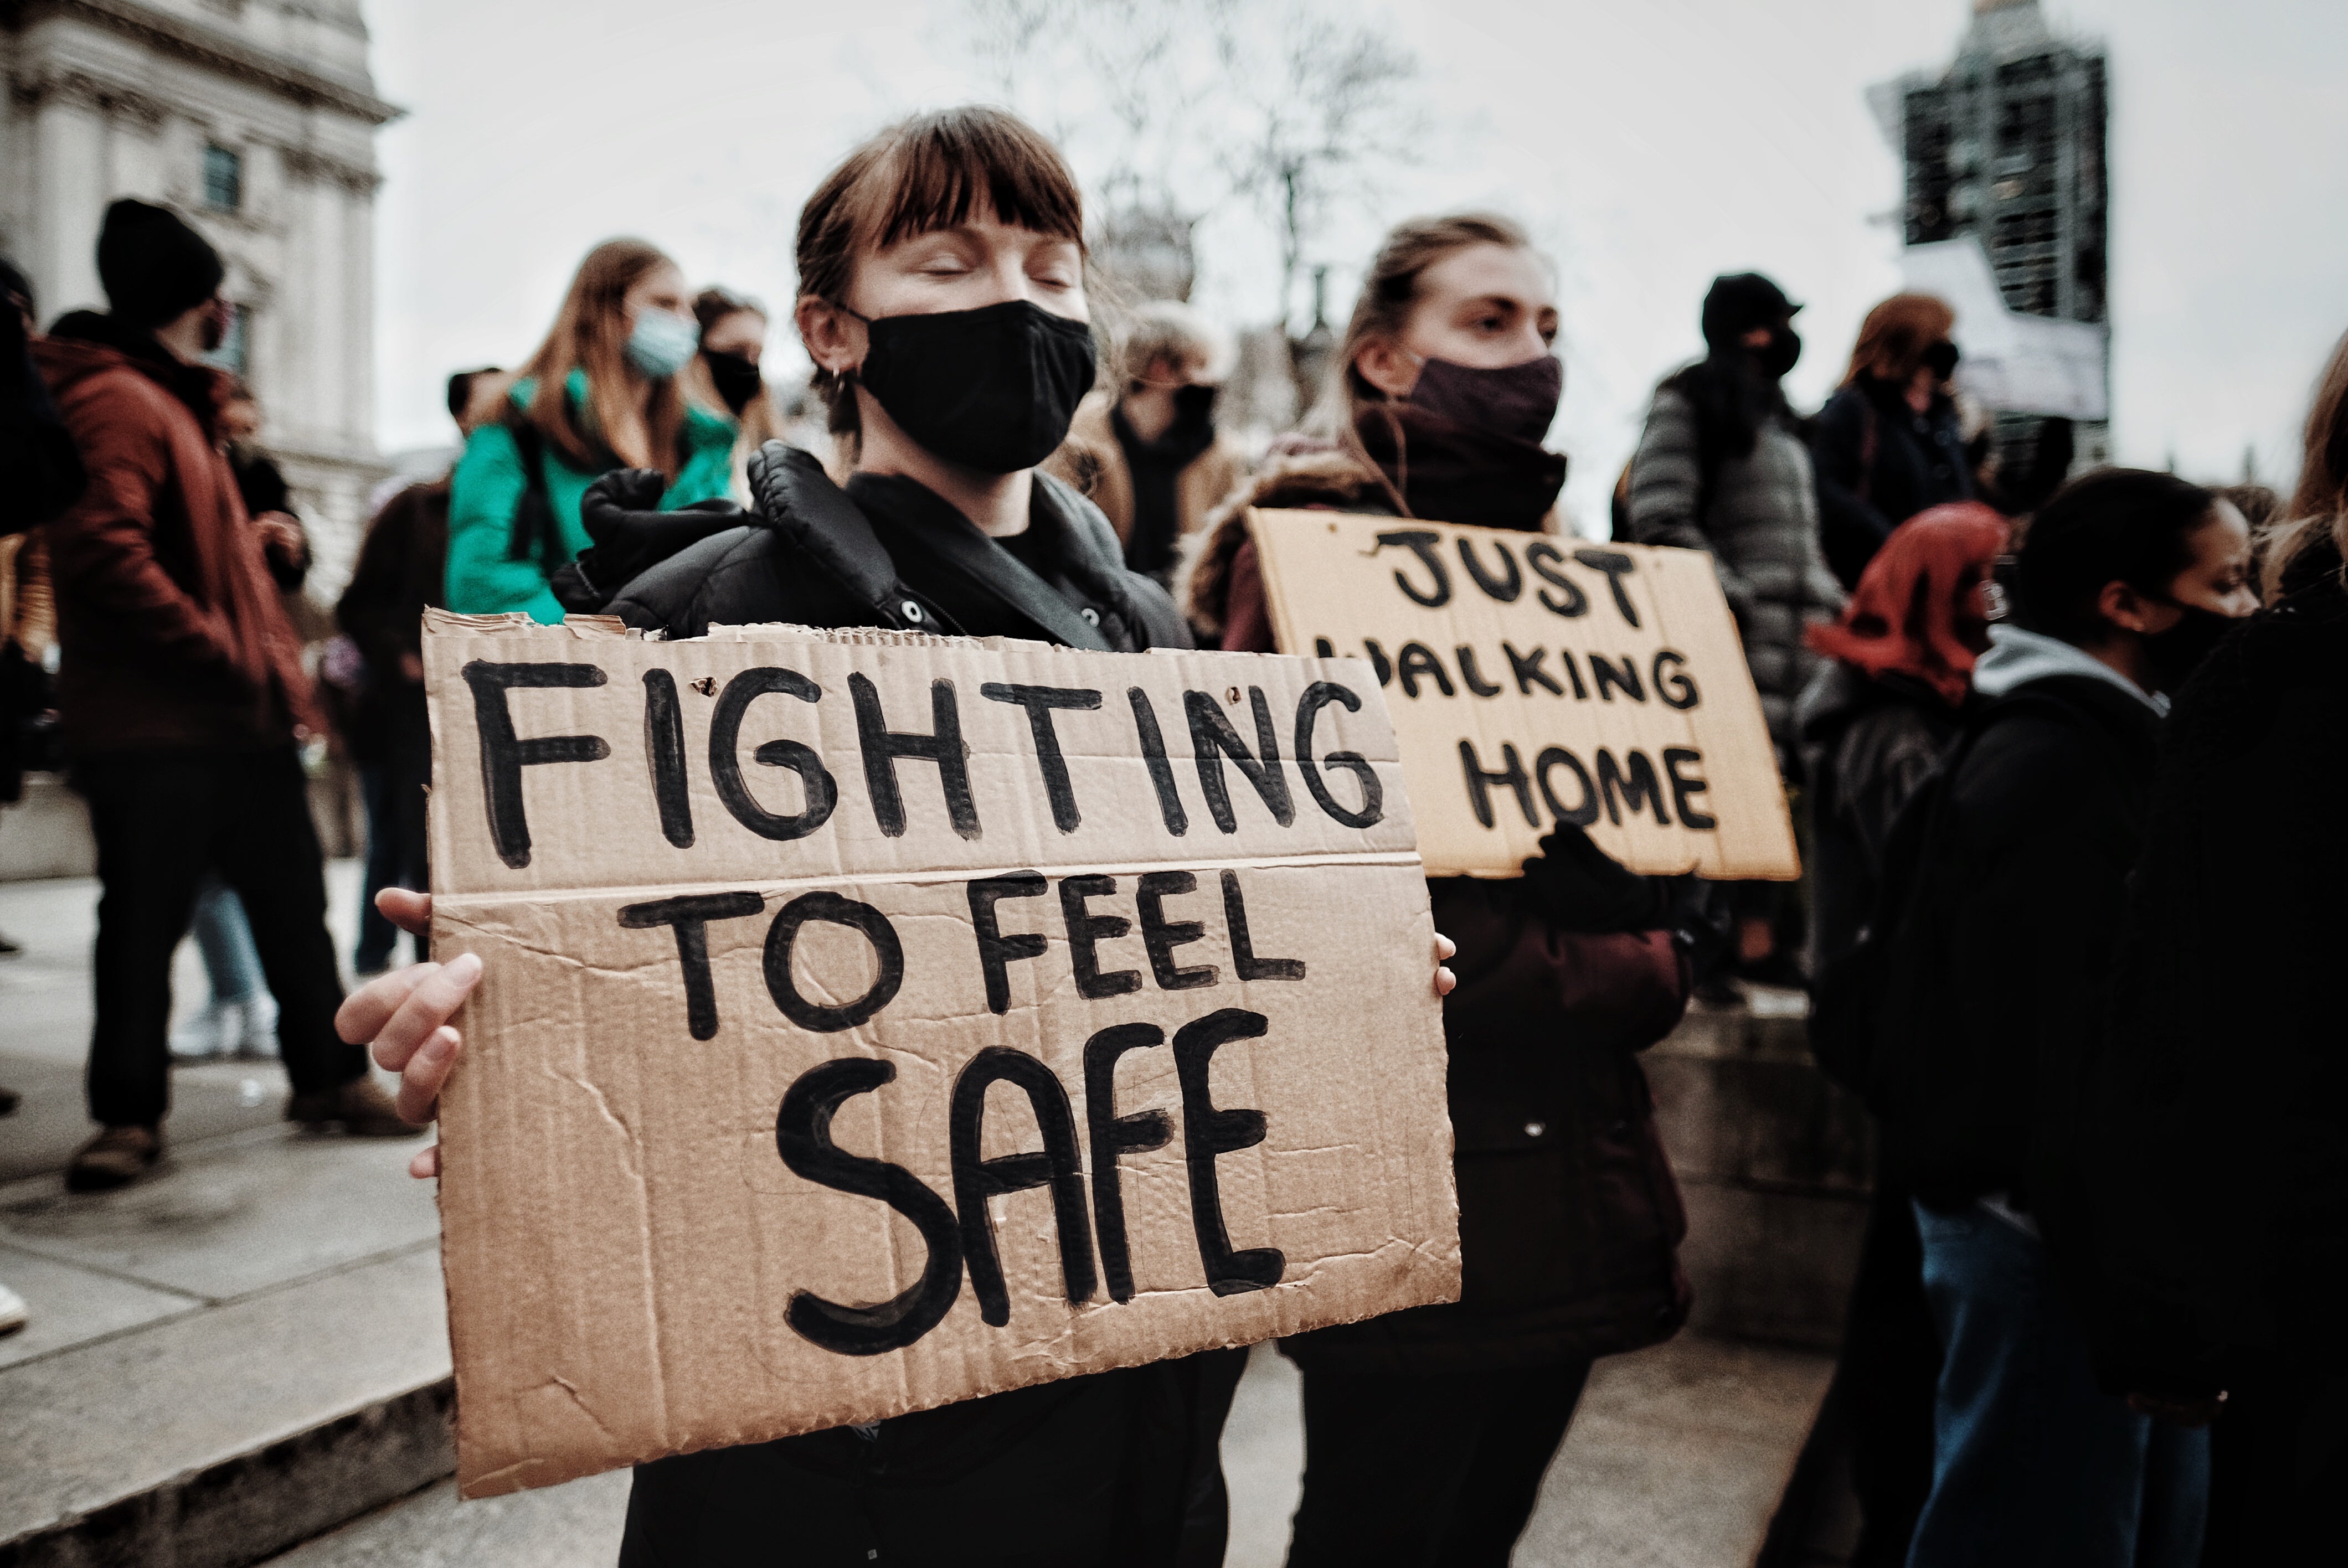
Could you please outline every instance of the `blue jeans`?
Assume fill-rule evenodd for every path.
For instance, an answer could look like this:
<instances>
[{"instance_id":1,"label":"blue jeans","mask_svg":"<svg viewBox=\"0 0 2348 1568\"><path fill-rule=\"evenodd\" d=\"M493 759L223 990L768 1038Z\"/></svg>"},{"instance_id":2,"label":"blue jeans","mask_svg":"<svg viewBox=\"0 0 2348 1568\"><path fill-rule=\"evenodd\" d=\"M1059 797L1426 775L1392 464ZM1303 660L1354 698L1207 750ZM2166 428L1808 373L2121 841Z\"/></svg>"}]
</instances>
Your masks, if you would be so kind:
<instances>
[{"instance_id":1,"label":"blue jeans","mask_svg":"<svg viewBox=\"0 0 2348 1568\"><path fill-rule=\"evenodd\" d=\"M247 1002L264 989L266 983L245 910L236 892L214 872L206 876L197 896L191 926L211 988L213 1006Z\"/></svg>"},{"instance_id":2,"label":"blue jeans","mask_svg":"<svg viewBox=\"0 0 2348 1568\"><path fill-rule=\"evenodd\" d=\"M1913 1536L1908 1568L2194 1568L2200 1555L2209 1488L2209 1434L2150 1420L2097 1388L2084 1337L2057 1290L2041 1241L1977 1204L1946 1214L1918 1205L1926 1296L1945 1354L1935 1409L1935 1459L1932 1489Z\"/></svg>"}]
</instances>

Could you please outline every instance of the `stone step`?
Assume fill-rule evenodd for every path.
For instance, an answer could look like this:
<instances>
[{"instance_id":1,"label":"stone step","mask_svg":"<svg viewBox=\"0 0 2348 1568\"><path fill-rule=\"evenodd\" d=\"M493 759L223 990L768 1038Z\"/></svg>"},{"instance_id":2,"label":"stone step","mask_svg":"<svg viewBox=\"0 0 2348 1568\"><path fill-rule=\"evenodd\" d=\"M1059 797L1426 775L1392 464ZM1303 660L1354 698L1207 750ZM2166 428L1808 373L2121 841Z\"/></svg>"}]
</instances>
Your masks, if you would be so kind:
<instances>
[{"instance_id":1,"label":"stone step","mask_svg":"<svg viewBox=\"0 0 2348 1568\"><path fill-rule=\"evenodd\" d=\"M242 1568L429 1482L454 1468L448 1418L453 1393L432 1196L400 1171L415 1145L307 1137L278 1124L178 1147L152 1178L110 1194L72 1197L51 1173L0 1185L0 1276L29 1301L32 1325L0 1343L0 1567Z\"/></svg>"},{"instance_id":2,"label":"stone step","mask_svg":"<svg viewBox=\"0 0 2348 1568\"><path fill-rule=\"evenodd\" d=\"M417 1333L417 1324L440 1318L441 1286L436 1250L429 1245L111 1336L9 1369L0 1382L7 1462L0 1473L0 1566L17 1568L143 1564L149 1568L241 1568L439 1478L454 1469L448 1418L454 1393L444 1336Z\"/></svg>"}]
</instances>

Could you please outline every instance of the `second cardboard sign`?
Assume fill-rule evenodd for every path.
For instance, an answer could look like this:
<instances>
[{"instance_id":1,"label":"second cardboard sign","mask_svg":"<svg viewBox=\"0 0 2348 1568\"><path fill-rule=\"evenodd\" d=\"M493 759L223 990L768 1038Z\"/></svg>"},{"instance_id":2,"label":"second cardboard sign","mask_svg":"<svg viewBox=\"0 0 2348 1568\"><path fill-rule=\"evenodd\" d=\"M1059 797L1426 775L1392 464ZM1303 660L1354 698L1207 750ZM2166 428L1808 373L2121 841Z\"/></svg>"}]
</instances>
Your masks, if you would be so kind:
<instances>
[{"instance_id":1,"label":"second cardboard sign","mask_svg":"<svg viewBox=\"0 0 2348 1568\"><path fill-rule=\"evenodd\" d=\"M1794 835L1765 721L1733 620L1708 557L1700 552L1581 541L1411 519L1263 509L1250 514L1277 639L1285 653L1367 658L1386 694L1426 866L1431 875L1513 876L1557 823L1579 823L1606 851L1642 873L1787 880L1800 875Z\"/></svg>"}]
</instances>

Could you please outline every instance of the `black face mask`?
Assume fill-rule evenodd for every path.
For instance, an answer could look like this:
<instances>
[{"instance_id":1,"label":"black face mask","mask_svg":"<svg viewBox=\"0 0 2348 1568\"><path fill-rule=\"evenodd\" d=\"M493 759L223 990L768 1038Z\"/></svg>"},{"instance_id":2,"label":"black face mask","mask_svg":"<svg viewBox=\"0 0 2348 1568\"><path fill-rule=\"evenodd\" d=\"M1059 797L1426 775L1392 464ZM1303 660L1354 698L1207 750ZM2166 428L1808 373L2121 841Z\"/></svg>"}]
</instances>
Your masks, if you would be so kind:
<instances>
[{"instance_id":1,"label":"black face mask","mask_svg":"<svg viewBox=\"0 0 2348 1568\"><path fill-rule=\"evenodd\" d=\"M1952 342L1942 340L1933 343L1925 350L1921 362L1923 366L1931 370L1937 382L1946 382L1952 374L1961 358L1960 351Z\"/></svg>"},{"instance_id":2,"label":"black face mask","mask_svg":"<svg viewBox=\"0 0 2348 1568\"><path fill-rule=\"evenodd\" d=\"M2236 619L2201 606L2180 605L2181 619L2168 630L2145 637L2144 645L2157 690L2172 694L2178 692L2214 647L2240 622Z\"/></svg>"},{"instance_id":3,"label":"black face mask","mask_svg":"<svg viewBox=\"0 0 2348 1568\"><path fill-rule=\"evenodd\" d=\"M1793 369L1799 360L1803 346L1801 338L1788 324L1773 328L1769 342L1756 352L1756 363L1770 379L1780 379Z\"/></svg>"},{"instance_id":4,"label":"black face mask","mask_svg":"<svg viewBox=\"0 0 2348 1568\"><path fill-rule=\"evenodd\" d=\"M1459 425L1536 444L1546 435L1562 395L1562 364L1553 354L1497 369L1478 369L1439 359L1425 359L1419 377L1406 399L1415 407Z\"/></svg>"},{"instance_id":5,"label":"black face mask","mask_svg":"<svg viewBox=\"0 0 2348 1568\"><path fill-rule=\"evenodd\" d=\"M1176 424L1185 425L1201 425L1210 422L1220 388L1212 384L1186 384L1174 390L1172 396Z\"/></svg>"},{"instance_id":6,"label":"black face mask","mask_svg":"<svg viewBox=\"0 0 2348 1568\"><path fill-rule=\"evenodd\" d=\"M731 413L738 418L761 390L763 384L759 363L737 353L705 349L701 352L716 394Z\"/></svg>"},{"instance_id":7,"label":"black face mask","mask_svg":"<svg viewBox=\"0 0 2348 1568\"><path fill-rule=\"evenodd\" d=\"M941 458L985 473L1005 474L1034 467L1061 445L1076 405L1095 380L1097 366L1093 339L1086 323L1056 315L1021 299L969 311L898 315L869 320L869 352L855 376L909 437Z\"/></svg>"}]
</instances>

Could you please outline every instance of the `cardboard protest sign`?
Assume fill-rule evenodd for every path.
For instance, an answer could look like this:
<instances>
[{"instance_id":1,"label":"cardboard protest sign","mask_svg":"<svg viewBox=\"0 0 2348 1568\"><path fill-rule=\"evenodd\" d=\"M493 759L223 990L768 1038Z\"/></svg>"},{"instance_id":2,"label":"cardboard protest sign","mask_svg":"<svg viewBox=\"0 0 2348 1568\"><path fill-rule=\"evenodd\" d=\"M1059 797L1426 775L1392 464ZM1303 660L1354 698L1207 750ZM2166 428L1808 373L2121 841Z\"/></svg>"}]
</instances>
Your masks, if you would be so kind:
<instances>
[{"instance_id":1,"label":"cardboard protest sign","mask_svg":"<svg viewBox=\"0 0 2348 1568\"><path fill-rule=\"evenodd\" d=\"M1286 651L1367 656L1386 695L1417 824L1419 850L1430 875L1515 875L1555 822L1579 822L1608 853L1639 872L1788 880L1800 875L1795 840L1770 742L1735 624L1706 554L1689 550L1584 542L1503 530L1318 511L1257 510L1251 514L1278 643Z\"/></svg>"},{"instance_id":2,"label":"cardboard protest sign","mask_svg":"<svg viewBox=\"0 0 2348 1568\"><path fill-rule=\"evenodd\" d=\"M1457 1297L1458 1254L1432 927L1393 733L1372 671L1359 661L1234 655L1118 655L875 632L724 630L698 641L643 641L602 620L558 627L434 613L425 641L436 777L430 810L435 958L479 952L486 973L458 1021L467 1045L442 1103L444 1254L458 1384L459 1485L469 1497L532 1487L673 1452L767 1440Z\"/></svg>"}]
</instances>

